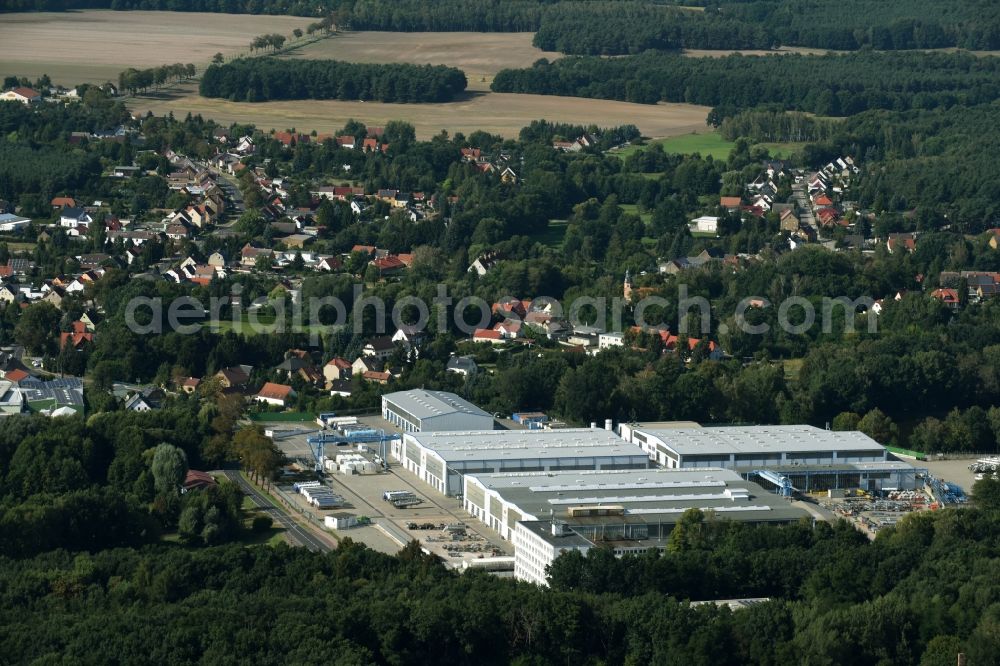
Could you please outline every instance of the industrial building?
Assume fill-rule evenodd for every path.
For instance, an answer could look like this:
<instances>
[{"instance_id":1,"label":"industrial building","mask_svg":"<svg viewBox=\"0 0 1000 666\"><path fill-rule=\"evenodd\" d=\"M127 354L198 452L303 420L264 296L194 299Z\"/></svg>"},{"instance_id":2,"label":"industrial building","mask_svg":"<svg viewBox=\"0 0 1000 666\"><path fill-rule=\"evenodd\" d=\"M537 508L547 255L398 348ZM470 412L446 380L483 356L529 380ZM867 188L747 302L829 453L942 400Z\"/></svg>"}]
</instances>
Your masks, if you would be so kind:
<instances>
[{"instance_id":1,"label":"industrial building","mask_svg":"<svg viewBox=\"0 0 1000 666\"><path fill-rule=\"evenodd\" d=\"M452 393L419 389L389 393L382 397L382 417L405 432L449 431L470 430L491 430L494 426L493 416L471 403Z\"/></svg>"},{"instance_id":2,"label":"industrial building","mask_svg":"<svg viewBox=\"0 0 1000 666\"><path fill-rule=\"evenodd\" d=\"M669 423L650 424L620 424L622 438L639 446L658 464L669 469L713 466L739 471L744 477L760 479L776 486L779 492L801 491L806 492L844 488L859 488L872 491L894 489L915 489L921 482L927 470L891 459L885 447L861 432L836 432L805 425L765 426L676 427Z\"/></svg>"},{"instance_id":3,"label":"industrial building","mask_svg":"<svg viewBox=\"0 0 1000 666\"><path fill-rule=\"evenodd\" d=\"M471 473L485 473L581 470L642 469L650 467L649 459L643 451L619 438L612 430L586 429L476 431L458 432L431 432L407 433L399 440L392 442L390 455L406 469L440 492L450 495L463 493L463 475Z\"/></svg>"},{"instance_id":4,"label":"industrial building","mask_svg":"<svg viewBox=\"0 0 1000 666\"><path fill-rule=\"evenodd\" d=\"M713 513L716 519L753 523L789 523L808 516L807 512L731 470L705 468L674 470L659 469L513 474L479 474L466 476L463 502L465 509L515 544L515 578L545 584L545 567L566 550L585 551L598 544L611 545L617 555L664 547L671 531L685 511L694 508Z\"/></svg>"},{"instance_id":5,"label":"industrial building","mask_svg":"<svg viewBox=\"0 0 1000 666\"><path fill-rule=\"evenodd\" d=\"M463 505L465 510L499 533L502 538L511 540L516 522L554 518L563 521L578 533L595 538L658 538L666 536L682 513L690 507L713 511L721 518L734 515L741 521L764 522L788 522L804 515L801 511L789 508L788 501L744 478L735 471L712 468L675 470L655 469L638 470L634 469L485 474L467 474L464 479Z\"/></svg>"},{"instance_id":6,"label":"industrial building","mask_svg":"<svg viewBox=\"0 0 1000 666\"><path fill-rule=\"evenodd\" d=\"M621 424L620 429L623 439L639 446L656 462L666 468L700 467L713 466L734 469L783 465L826 465L840 463L880 462L887 460L887 450L862 432L836 432L805 425L765 426L744 426L697 428L647 428L640 424Z\"/></svg>"}]
</instances>

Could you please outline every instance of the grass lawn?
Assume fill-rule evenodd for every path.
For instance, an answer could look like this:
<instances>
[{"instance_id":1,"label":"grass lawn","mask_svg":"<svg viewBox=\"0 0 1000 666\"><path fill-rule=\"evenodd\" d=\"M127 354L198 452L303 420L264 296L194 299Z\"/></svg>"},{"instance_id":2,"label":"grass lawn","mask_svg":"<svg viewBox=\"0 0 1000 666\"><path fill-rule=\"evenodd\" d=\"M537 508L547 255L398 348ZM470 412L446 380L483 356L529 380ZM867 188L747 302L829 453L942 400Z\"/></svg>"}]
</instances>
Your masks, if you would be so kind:
<instances>
[{"instance_id":1,"label":"grass lawn","mask_svg":"<svg viewBox=\"0 0 1000 666\"><path fill-rule=\"evenodd\" d=\"M666 152L680 154L691 154L698 153L705 157L710 155L717 160L726 160L735 143L724 139L718 131L704 133L693 133L649 141L644 145L630 145L622 149L609 152L623 159L636 152L654 144L661 144ZM766 148L773 158L786 159L805 146L806 142L790 142L788 143L762 143L757 145ZM642 174L651 178L658 178L661 174Z\"/></svg>"},{"instance_id":2,"label":"grass lawn","mask_svg":"<svg viewBox=\"0 0 1000 666\"><path fill-rule=\"evenodd\" d=\"M534 235L535 240L540 243L547 246L558 249L562 248L568 226L567 220L550 220L545 230Z\"/></svg>"},{"instance_id":3,"label":"grass lawn","mask_svg":"<svg viewBox=\"0 0 1000 666\"><path fill-rule=\"evenodd\" d=\"M767 149L771 156L778 159L787 159L800 150L806 145L806 142L789 142L785 143L767 143L757 144Z\"/></svg>"},{"instance_id":4,"label":"grass lawn","mask_svg":"<svg viewBox=\"0 0 1000 666\"><path fill-rule=\"evenodd\" d=\"M668 138L659 142L667 153L688 154L700 153L703 157L711 156L717 160L726 160L735 144L722 138L718 131L704 134L691 134Z\"/></svg>"},{"instance_id":5,"label":"grass lawn","mask_svg":"<svg viewBox=\"0 0 1000 666\"><path fill-rule=\"evenodd\" d=\"M787 359L782 361L784 372L784 377L786 381L797 381L800 373L803 362L803 359Z\"/></svg>"},{"instance_id":6,"label":"grass lawn","mask_svg":"<svg viewBox=\"0 0 1000 666\"><path fill-rule=\"evenodd\" d=\"M638 216L645 224L651 222L652 216L652 212L640 212L637 204L620 204L619 207L626 213Z\"/></svg>"},{"instance_id":7,"label":"grass lawn","mask_svg":"<svg viewBox=\"0 0 1000 666\"><path fill-rule=\"evenodd\" d=\"M311 422L315 420L316 416L312 413L296 412L263 412L249 414L250 420L257 422Z\"/></svg>"},{"instance_id":8,"label":"grass lawn","mask_svg":"<svg viewBox=\"0 0 1000 666\"><path fill-rule=\"evenodd\" d=\"M4 239L0 241L6 243L7 247L10 252L33 252L36 246L35 243L28 242L10 241Z\"/></svg>"}]
</instances>

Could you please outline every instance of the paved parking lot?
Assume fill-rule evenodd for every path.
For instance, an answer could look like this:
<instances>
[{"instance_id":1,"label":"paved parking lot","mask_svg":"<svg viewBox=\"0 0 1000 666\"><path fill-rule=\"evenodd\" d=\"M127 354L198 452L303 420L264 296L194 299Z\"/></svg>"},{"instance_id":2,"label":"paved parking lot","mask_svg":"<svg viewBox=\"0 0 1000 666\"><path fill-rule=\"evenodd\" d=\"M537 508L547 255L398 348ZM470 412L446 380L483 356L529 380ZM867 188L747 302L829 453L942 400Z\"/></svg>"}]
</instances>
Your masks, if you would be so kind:
<instances>
[{"instance_id":1,"label":"paved parking lot","mask_svg":"<svg viewBox=\"0 0 1000 666\"><path fill-rule=\"evenodd\" d=\"M508 555L513 553L513 546L501 540L497 534L466 513L458 500L443 495L425 484L397 464L392 464L387 472L370 475L355 475L327 474L323 480L335 493L344 497L346 504L340 509L324 511L308 506L303 497L292 492L290 483L283 486L289 500L302 512L314 517L314 523L321 524L324 516L333 513L345 513L372 518L373 525L340 531L337 535L360 541L381 552L395 553L410 539L417 539L430 551L440 556L451 566L461 566L463 559L475 559L493 554ZM319 429L317 425L311 432L282 436L282 432L310 429L310 424L286 424L261 424L267 429L277 429L275 442L290 459L300 461L304 470L312 470L313 456L305 438ZM421 504L407 508L397 508L381 498L386 490L407 490L423 500ZM395 434L400 432L378 416L359 417L359 421L376 429ZM466 526L465 538L460 538L438 528L463 522ZM329 458L352 449L348 447L328 445L326 453ZM370 460L378 453L378 444L369 444L369 452L359 452ZM433 525L435 529L419 529L423 525ZM418 529L410 529L410 524L416 524Z\"/></svg>"}]
</instances>

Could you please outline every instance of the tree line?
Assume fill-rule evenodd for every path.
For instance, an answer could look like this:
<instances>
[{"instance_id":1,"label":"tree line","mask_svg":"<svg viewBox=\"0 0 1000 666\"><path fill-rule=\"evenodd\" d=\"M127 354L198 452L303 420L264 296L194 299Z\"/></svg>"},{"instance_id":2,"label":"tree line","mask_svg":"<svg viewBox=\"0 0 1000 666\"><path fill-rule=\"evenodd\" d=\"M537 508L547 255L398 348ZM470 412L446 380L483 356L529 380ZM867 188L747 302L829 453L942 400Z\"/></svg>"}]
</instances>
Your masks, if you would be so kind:
<instances>
[{"instance_id":1,"label":"tree line","mask_svg":"<svg viewBox=\"0 0 1000 666\"><path fill-rule=\"evenodd\" d=\"M191 0L0 0L0 11L59 11L90 8L219 12L319 17L334 14L337 23L357 30L420 31L536 32L535 45L572 54L623 54L663 48L766 49L784 45L840 50L871 48L881 50L928 49L954 47L976 50L1000 49L1000 9L988 0L957 0L948 3L920 0L903 3L878 2L871 0L821 0L804 5L793 0L724 0L671 3L699 7L704 11L689 11L626 0L616 2L588 0L446 0L428 5L418 0L215 0L204 2Z\"/></svg>"},{"instance_id":2,"label":"tree line","mask_svg":"<svg viewBox=\"0 0 1000 666\"><path fill-rule=\"evenodd\" d=\"M736 54L722 58L691 58L648 51L641 55L621 58L569 57L550 62L543 58L529 68L500 70L490 88L496 91L589 97L652 104L662 101L691 103L736 110L772 103L790 109L826 116L847 116L869 109L890 109L931 108L990 102L1000 97L1000 62L993 58L981 58L959 53L886 53L864 52L842 55L790 55L778 57L748 57Z\"/></svg>"},{"instance_id":3,"label":"tree line","mask_svg":"<svg viewBox=\"0 0 1000 666\"><path fill-rule=\"evenodd\" d=\"M731 142L743 137L747 138L757 143L774 142L816 142L828 140L837 133L838 123L832 120L820 118L801 112L787 112L762 108L757 108L739 112L729 117L724 117L718 126L721 135ZM713 122L719 114L710 117L708 121Z\"/></svg>"},{"instance_id":4,"label":"tree line","mask_svg":"<svg viewBox=\"0 0 1000 666\"><path fill-rule=\"evenodd\" d=\"M149 88L153 86L160 86L171 80L191 79L198 73L194 64L175 63L175 64L143 69L130 68L120 73L118 77L119 91L127 91L131 94L135 94L141 91L145 92Z\"/></svg>"},{"instance_id":5,"label":"tree line","mask_svg":"<svg viewBox=\"0 0 1000 666\"><path fill-rule=\"evenodd\" d=\"M200 84L200 94L207 97L221 97L236 101L258 102L283 99L319 99L364 100L407 103L450 101L467 87L466 75L460 70L444 66L397 64L359 64L328 60L279 60L271 58L237 59L224 65L213 64L205 71Z\"/></svg>"}]
</instances>

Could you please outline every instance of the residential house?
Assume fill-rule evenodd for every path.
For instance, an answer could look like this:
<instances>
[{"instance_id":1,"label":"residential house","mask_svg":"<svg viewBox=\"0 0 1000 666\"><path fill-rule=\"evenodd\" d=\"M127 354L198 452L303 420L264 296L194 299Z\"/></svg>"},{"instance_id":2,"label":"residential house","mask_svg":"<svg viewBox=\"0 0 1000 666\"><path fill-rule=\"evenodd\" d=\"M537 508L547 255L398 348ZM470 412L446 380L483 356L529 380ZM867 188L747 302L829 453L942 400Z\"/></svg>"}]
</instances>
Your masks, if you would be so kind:
<instances>
[{"instance_id":1,"label":"residential house","mask_svg":"<svg viewBox=\"0 0 1000 666\"><path fill-rule=\"evenodd\" d=\"M76 208L76 202L74 198L65 196L59 196L53 198L50 203L53 210L59 210L65 208Z\"/></svg>"},{"instance_id":2,"label":"residential house","mask_svg":"<svg viewBox=\"0 0 1000 666\"><path fill-rule=\"evenodd\" d=\"M362 356L373 357L377 359L385 359L391 356L397 347L391 336L379 336L367 340L361 351Z\"/></svg>"},{"instance_id":3,"label":"residential house","mask_svg":"<svg viewBox=\"0 0 1000 666\"><path fill-rule=\"evenodd\" d=\"M480 276L486 275L489 271L499 263L500 259L499 251L489 251L479 256L468 268L468 272L474 272Z\"/></svg>"},{"instance_id":4,"label":"residential house","mask_svg":"<svg viewBox=\"0 0 1000 666\"><path fill-rule=\"evenodd\" d=\"M371 383L376 383L382 385L388 384L391 378L391 374L389 372L367 371L362 374L362 380Z\"/></svg>"},{"instance_id":5,"label":"residential house","mask_svg":"<svg viewBox=\"0 0 1000 666\"><path fill-rule=\"evenodd\" d=\"M717 234L719 218L716 216L701 216L692 220L689 225L692 232Z\"/></svg>"},{"instance_id":6,"label":"residential house","mask_svg":"<svg viewBox=\"0 0 1000 666\"><path fill-rule=\"evenodd\" d=\"M478 372L478 367L472 356L453 356L448 360L445 371L467 377L475 376Z\"/></svg>"},{"instance_id":7,"label":"residential house","mask_svg":"<svg viewBox=\"0 0 1000 666\"><path fill-rule=\"evenodd\" d=\"M64 348L68 346L76 350L82 349L85 344L93 342L94 337L94 333L87 330L86 324L79 319L71 323L72 329L69 331L65 331L60 334L60 349Z\"/></svg>"},{"instance_id":8,"label":"residential house","mask_svg":"<svg viewBox=\"0 0 1000 666\"><path fill-rule=\"evenodd\" d=\"M182 223L168 225L165 231L167 237L172 240L184 240L190 238L191 233L188 227Z\"/></svg>"},{"instance_id":9,"label":"residential house","mask_svg":"<svg viewBox=\"0 0 1000 666\"><path fill-rule=\"evenodd\" d=\"M901 249L911 253L915 250L917 241L917 234L913 232L911 233L890 233L886 241L886 246L889 253L892 254Z\"/></svg>"},{"instance_id":10,"label":"residential house","mask_svg":"<svg viewBox=\"0 0 1000 666\"><path fill-rule=\"evenodd\" d=\"M603 332L598 335L598 349L603 350L615 347L624 347L624 335L619 332Z\"/></svg>"},{"instance_id":11,"label":"residential house","mask_svg":"<svg viewBox=\"0 0 1000 666\"><path fill-rule=\"evenodd\" d=\"M502 344L506 342L501 332L490 329L476 329L473 334L472 338L473 342L482 343L487 343L495 345Z\"/></svg>"},{"instance_id":12,"label":"residential house","mask_svg":"<svg viewBox=\"0 0 1000 666\"><path fill-rule=\"evenodd\" d=\"M285 408L291 399L295 397L295 392L291 386L269 382L266 382L259 392L256 394L255 399L259 402L278 407Z\"/></svg>"},{"instance_id":13,"label":"residential house","mask_svg":"<svg viewBox=\"0 0 1000 666\"><path fill-rule=\"evenodd\" d=\"M931 293L931 297L939 300L949 308L952 309L958 309L960 306L960 297L957 289L949 288L940 288L935 290Z\"/></svg>"},{"instance_id":14,"label":"residential house","mask_svg":"<svg viewBox=\"0 0 1000 666\"><path fill-rule=\"evenodd\" d=\"M69 229L76 229L82 227L87 230L94 219L82 208L74 207L68 207L62 209L60 213L60 226Z\"/></svg>"},{"instance_id":15,"label":"residential house","mask_svg":"<svg viewBox=\"0 0 1000 666\"><path fill-rule=\"evenodd\" d=\"M422 328L415 326L403 324L394 334L391 339L394 343L398 343L409 349L418 346L422 341L424 337L424 332Z\"/></svg>"},{"instance_id":16,"label":"residential house","mask_svg":"<svg viewBox=\"0 0 1000 666\"><path fill-rule=\"evenodd\" d=\"M13 303L19 299L19 290L15 284L5 284L0 285L0 303L7 304Z\"/></svg>"},{"instance_id":17,"label":"residential house","mask_svg":"<svg viewBox=\"0 0 1000 666\"><path fill-rule=\"evenodd\" d=\"M323 376L329 386L330 385L340 380L349 379L352 374L352 364L345 359L340 357L336 357L327 362L323 369Z\"/></svg>"},{"instance_id":18,"label":"residential house","mask_svg":"<svg viewBox=\"0 0 1000 666\"><path fill-rule=\"evenodd\" d=\"M137 175L141 175L142 172L140 167L136 166L131 166L121 165L113 167L112 173L112 177L121 178L130 178Z\"/></svg>"},{"instance_id":19,"label":"residential house","mask_svg":"<svg viewBox=\"0 0 1000 666\"><path fill-rule=\"evenodd\" d=\"M248 243L241 249L241 264L245 267L255 267L259 257L264 256L269 258L273 257L273 250L266 248L258 248L254 247Z\"/></svg>"},{"instance_id":20,"label":"residential house","mask_svg":"<svg viewBox=\"0 0 1000 666\"><path fill-rule=\"evenodd\" d=\"M240 155L250 155L254 153L256 147L253 139L248 136L244 136L236 143L235 152Z\"/></svg>"},{"instance_id":21,"label":"residential house","mask_svg":"<svg viewBox=\"0 0 1000 666\"><path fill-rule=\"evenodd\" d=\"M42 98L41 93L30 88L24 87L15 87L0 94L0 101L6 101L19 102L28 105L41 102Z\"/></svg>"},{"instance_id":22,"label":"residential house","mask_svg":"<svg viewBox=\"0 0 1000 666\"><path fill-rule=\"evenodd\" d=\"M502 322L496 324L493 328L493 330L499 333L506 340L517 339L521 334L521 330L522 326L521 321L512 319L507 319Z\"/></svg>"},{"instance_id":23,"label":"residential house","mask_svg":"<svg viewBox=\"0 0 1000 666\"><path fill-rule=\"evenodd\" d=\"M241 365L220 369L214 376L223 388L240 388L244 386L248 383L250 378L251 366Z\"/></svg>"},{"instance_id":24,"label":"residential house","mask_svg":"<svg viewBox=\"0 0 1000 666\"><path fill-rule=\"evenodd\" d=\"M511 298L499 301L492 306L492 314L507 319L515 318L523 321L531 308L532 302L528 299L518 299Z\"/></svg>"},{"instance_id":25,"label":"residential house","mask_svg":"<svg viewBox=\"0 0 1000 666\"><path fill-rule=\"evenodd\" d=\"M330 396L337 396L349 398L353 393L353 383L349 377L345 379L335 380L327 385L327 388L330 392Z\"/></svg>"},{"instance_id":26,"label":"residential house","mask_svg":"<svg viewBox=\"0 0 1000 666\"><path fill-rule=\"evenodd\" d=\"M384 365L381 360L376 358L373 356L360 356L351 364L351 369L352 375L362 375L366 372L372 371L381 370Z\"/></svg>"},{"instance_id":27,"label":"residential house","mask_svg":"<svg viewBox=\"0 0 1000 666\"><path fill-rule=\"evenodd\" d=\"M154 408L143 396L141 392L136 392L129 396L124 403L124 408L127 411L142 412L152 411Z\"/></svg>"},{"instance_id":28,"label":"residential house","mask_svg":"<svg viewBox=\"0 0 1000 666\"><path fill-rule=\"evenodd\" d=\"M317 270L332 272L338 271L343 268L343 263L338 257L330 256L319 256L315 268Z\"/></svg>"},{"instance_id":29,"label":"residential house","mask_svg":"<svg viewBox=\"0 0 1000 666\"><path fill-rule=\"evenodd\" d=\"M323 381L324 375L318 371L309 355L307 351L294 349L286 352L284 361L277 366L275 370L289 380L297 376L301 378L308 383L317 384Z\"/></svg>"},{"instance_id":30,"label":"residential house","mask_svg":"<svg viewBox=\"0 0 1000 666\"><path fill-rule=\"evenodd\" d=\"M61 309L63 301L65 297L65 292L59 288L50 288L42 299L42 301L49 303L58 309Z\"/></svg>"},{"instance_id":31,"label":"residential house","mask_svg":"<svg viewBox=\"0 0 1000 666\"><path fill-rule=\"evenodd\" d=\"M182 492L184 493L207 489L217 485L216 479L206 472L194 470L188 470L182 485Z\"/></svg>"},{"instance_id":32,"label":"residential house","mask_svg":"<svg viewBox=\"0 0 1000 666\"><path fill-rule=\"evenodd\" d=\"M720 207L730 213L739 211L742 205L742 201L741 197L735 196L725 197L720 197Z\"/></svg>"},{"instance_id":33,"label":"residential house","mask_svg":"<svg viewBox=\"0 0 1000 666\"><path fill-rule=\"evenodd\" d=\"M798 230L800 225L800 221L797 215L792 210L783 210L780 214L780 227L781 231L792 233Z\"/></svg>"},{"instance_id":34,"label":"residential house","mask_svg":"<svg viewBox=\"0 0 1000 666\"><path fill-rule=\"evenodd\" d=\"M181 383L180 387L181 391L189 395L196 393L201 382L200 378L190 377L186 377Z\"/></svg>"}]
</instances>

